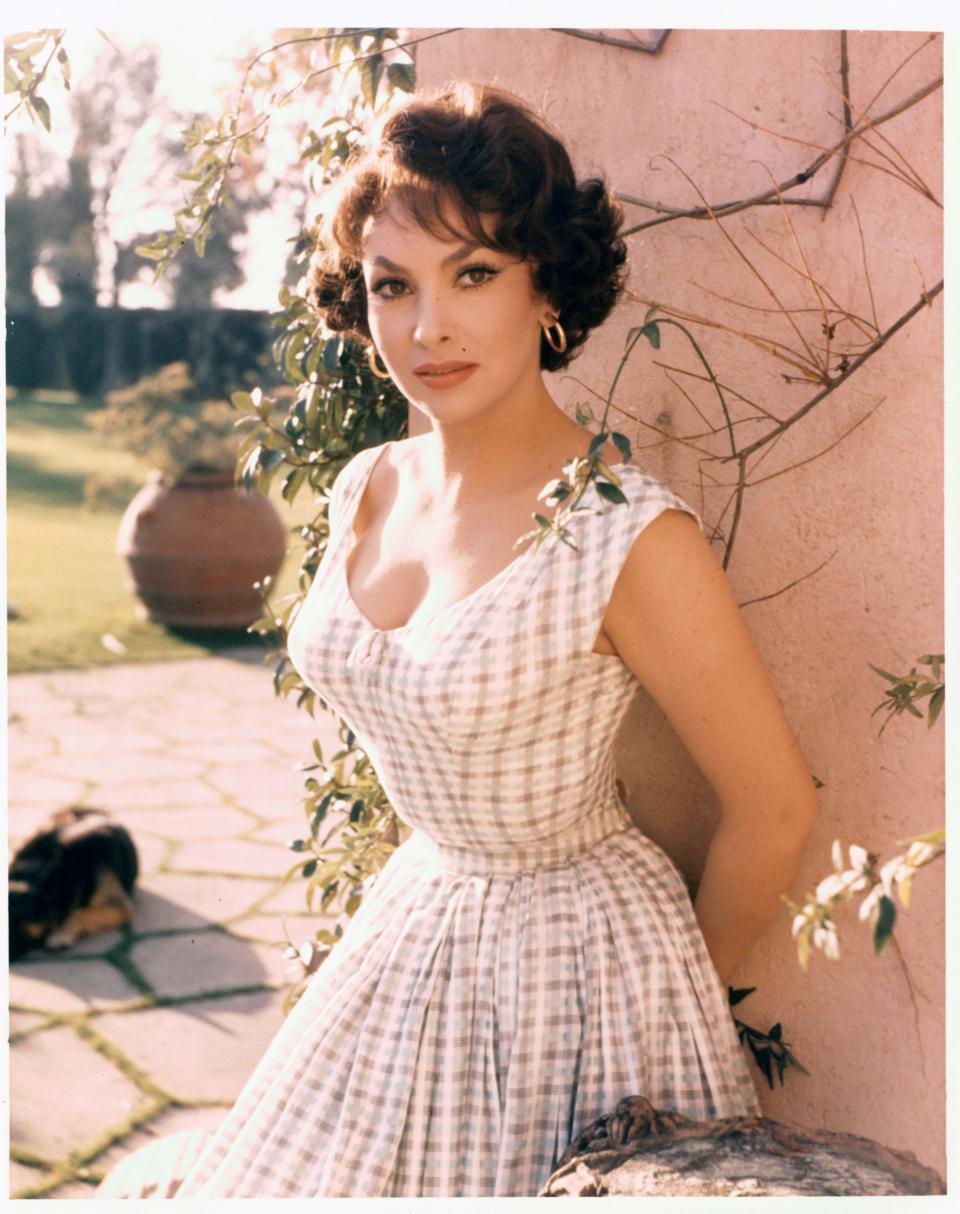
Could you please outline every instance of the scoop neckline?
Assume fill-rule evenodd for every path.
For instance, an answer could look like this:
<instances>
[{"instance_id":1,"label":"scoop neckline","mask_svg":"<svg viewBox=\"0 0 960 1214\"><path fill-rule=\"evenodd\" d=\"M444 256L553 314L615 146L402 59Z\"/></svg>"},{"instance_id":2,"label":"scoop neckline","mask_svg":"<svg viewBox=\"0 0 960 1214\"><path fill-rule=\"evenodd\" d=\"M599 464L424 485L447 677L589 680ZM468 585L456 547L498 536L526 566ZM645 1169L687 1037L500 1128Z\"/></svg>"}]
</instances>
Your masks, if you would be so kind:
<instances>
[{"instance_id":1,"label":"scoop neckline","mask_svg":"<svg viewBox=\"0 0 960 1214\"><path fill-rule=\"evenodd\" d=\"M338 563L343 587L348 601L356 614L371 632L384 636L397 635L432 622L454 609L459 608L499 582L537 548L533 538L527 541L527 547L490 578L461 598L422 618L411 618L404 624L388 629L382 629L373 624L357 603L350 588L347 565L360 540L355 541L348 547L344 544L344 553ZM353 523L368 482L384 452L396 440L389 440L380 447L379 454L369 462L363 472L353 495L349 516L345 522L343 530L345 539L349 539L352 534ZM625 462L607 465L611 471L636 466Z\"/></svg>"}]
</instances>

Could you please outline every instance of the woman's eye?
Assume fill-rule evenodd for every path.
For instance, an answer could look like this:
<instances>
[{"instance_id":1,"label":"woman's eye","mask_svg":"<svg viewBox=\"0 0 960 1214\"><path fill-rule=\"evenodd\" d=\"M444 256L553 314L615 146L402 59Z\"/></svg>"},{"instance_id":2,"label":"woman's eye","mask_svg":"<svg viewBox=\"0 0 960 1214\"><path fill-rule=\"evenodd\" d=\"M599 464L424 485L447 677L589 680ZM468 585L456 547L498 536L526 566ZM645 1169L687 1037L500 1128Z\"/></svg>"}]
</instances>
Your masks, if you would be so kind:
<instances>
[{"instance_id":1,"label":"woman's eye","mask_svg":"<svg viewBox=\"0 0 960 1214\"><path fill-rule=\"evenodd\" d=\"M395 298L403 294L407 284L402 280L397 278L381 279L374 283L371 289L372 293L386 299Z\"/></svg>"},{"instance_id":2,"label":"woman's eye","mask_svg":"<svg viewBox=\"0 0 960 1214\"><path fill-rule=\"evenodd\" d=\"M493 266L478 264L465 267L461 272L460 277L466 280L467 284L473 287L482 285L496 277L500 271Z\"/></svg>"}]
</instances>

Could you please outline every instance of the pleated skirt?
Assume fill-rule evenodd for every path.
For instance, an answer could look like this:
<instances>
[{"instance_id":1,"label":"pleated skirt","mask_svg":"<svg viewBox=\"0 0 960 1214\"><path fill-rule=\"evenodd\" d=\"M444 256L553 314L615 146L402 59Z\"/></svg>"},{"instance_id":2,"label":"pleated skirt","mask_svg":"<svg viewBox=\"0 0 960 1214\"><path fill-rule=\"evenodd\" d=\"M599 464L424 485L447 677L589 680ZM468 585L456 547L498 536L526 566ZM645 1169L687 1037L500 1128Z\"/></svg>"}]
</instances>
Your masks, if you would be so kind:
<instances>
[{"instance_id":1,"label":"pleated skirt","mask_svg":"<svg viewBox=\"0 0 960 1214\"><path fill-rule=\"evenodd\" d=\"M686 885L665 852L630 826L563 862L510 873L477 871L452 871L432 841L417 832L395 852L333 952L312 980L216 1132L186 1132L151 1145L123 1160L98 1191L104 1197L217 1197L536 1196L569 1140L627 1095L642 1094L656 1107L702 1119L758 1112L758 1104L725 996L694 916Z\"/></svg>"}]
</instances>

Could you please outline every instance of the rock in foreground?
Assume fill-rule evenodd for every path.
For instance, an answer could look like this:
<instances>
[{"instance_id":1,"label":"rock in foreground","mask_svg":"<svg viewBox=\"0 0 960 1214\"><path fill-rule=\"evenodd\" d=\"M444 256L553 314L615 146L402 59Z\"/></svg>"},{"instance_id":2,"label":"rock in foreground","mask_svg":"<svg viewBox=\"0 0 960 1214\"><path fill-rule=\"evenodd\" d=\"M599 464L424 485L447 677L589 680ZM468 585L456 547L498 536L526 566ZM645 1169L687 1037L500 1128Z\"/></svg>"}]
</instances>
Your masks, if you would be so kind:
<instances>
[{"instance_id":1,"label":"rock in foreground","mask_svg":"<svg viewBox=\"0 0 960 1214\"><path fill-rule=\"evenodd\" d=\"M876 1196L945 1194L945 1184L936 1172L921 1165L912 1154L893 1151L870 1140L846 1133L804 1128L758 1116L745 1116L698 1123L675 1113L657 1111L644 1097L634 1096L620 1101L614 1112L590 1124L569 1146L538 1196Z\"/></svg>"}]
</instances>

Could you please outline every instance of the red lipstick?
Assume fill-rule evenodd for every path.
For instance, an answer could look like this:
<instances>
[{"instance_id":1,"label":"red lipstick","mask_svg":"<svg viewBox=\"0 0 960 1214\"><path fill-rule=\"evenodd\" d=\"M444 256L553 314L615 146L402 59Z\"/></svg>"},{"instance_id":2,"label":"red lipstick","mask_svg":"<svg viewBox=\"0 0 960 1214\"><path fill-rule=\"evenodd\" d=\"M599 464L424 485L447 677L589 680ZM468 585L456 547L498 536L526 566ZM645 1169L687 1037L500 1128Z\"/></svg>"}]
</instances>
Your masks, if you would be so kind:
<instances>
[{"instance_id":1,"label":"red lipstick","mask_svg":"<svg viewBox=\"0 0 960 1214\"><path fill-rule=\"evenodd\" d=\"M414 373L424 385L434 389L450 388L458 385L466 380L477 368L478 364L452 361L440 363L424 363L414 368Z\"/></svg>"}]
</instances>

